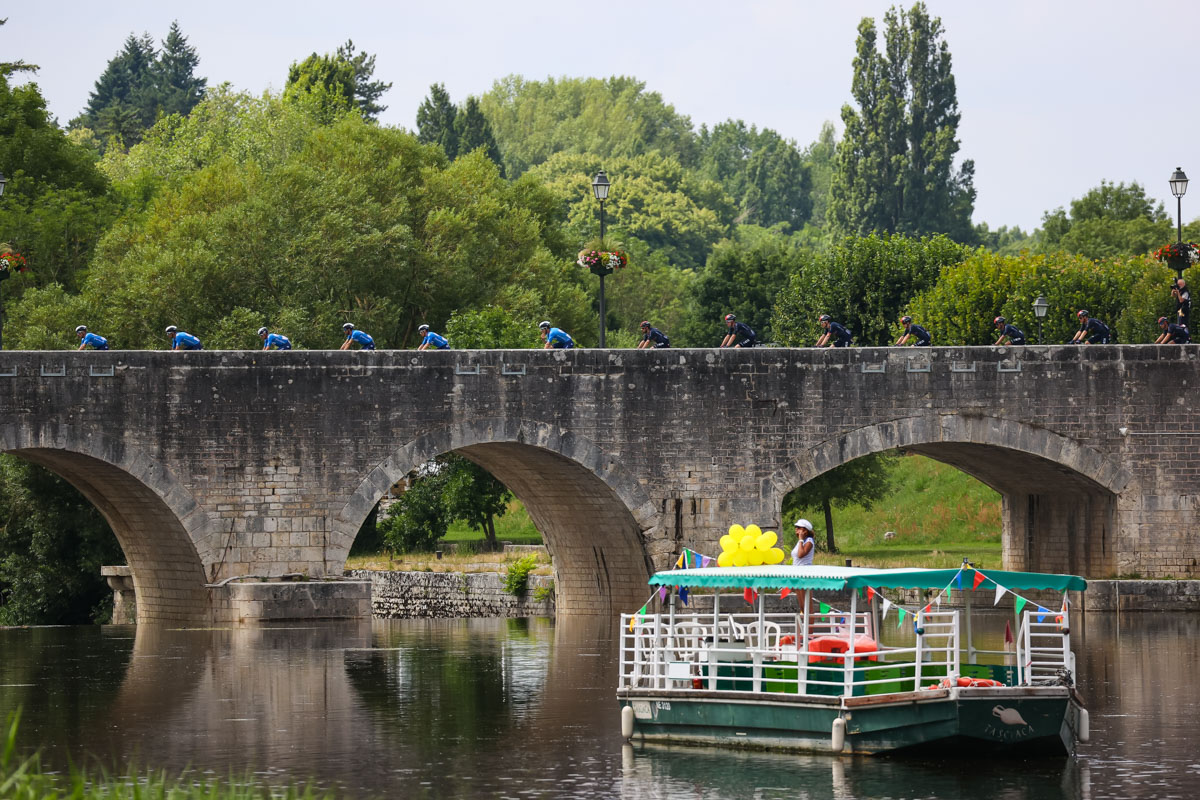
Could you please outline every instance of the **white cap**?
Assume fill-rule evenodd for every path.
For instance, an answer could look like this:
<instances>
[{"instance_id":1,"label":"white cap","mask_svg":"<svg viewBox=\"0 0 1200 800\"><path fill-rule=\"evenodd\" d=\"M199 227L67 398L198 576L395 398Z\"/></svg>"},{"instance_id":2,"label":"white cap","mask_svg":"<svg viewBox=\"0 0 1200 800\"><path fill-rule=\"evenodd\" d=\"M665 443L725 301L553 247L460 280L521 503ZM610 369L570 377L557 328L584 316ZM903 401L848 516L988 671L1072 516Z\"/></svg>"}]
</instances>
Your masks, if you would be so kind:
<instances>
[{"instance_id":1,"label":"white cap","mask_svg":"<svg viewBox=\"0 0 1200 800\"><path fill-rule=\"evenodd\" d=\"M800 517L795 523L795 527L802 527L807 529L811 532L813 529L812 523L806 519Z\"/></svg>"}]
</instances>

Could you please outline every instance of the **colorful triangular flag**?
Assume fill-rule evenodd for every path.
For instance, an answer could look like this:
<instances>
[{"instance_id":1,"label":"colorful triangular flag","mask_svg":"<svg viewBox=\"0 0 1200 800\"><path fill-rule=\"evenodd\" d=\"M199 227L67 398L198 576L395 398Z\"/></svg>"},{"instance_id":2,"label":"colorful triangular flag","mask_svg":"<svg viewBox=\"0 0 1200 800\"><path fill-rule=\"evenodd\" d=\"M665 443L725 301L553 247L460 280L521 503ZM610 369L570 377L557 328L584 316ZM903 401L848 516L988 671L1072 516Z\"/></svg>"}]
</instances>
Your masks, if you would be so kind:
<instances>
[{"instance_id":1,"label":"colorful triangular flag","mask_svg":"<svg viewBox=\"0 0 1200 800\"><path fill-rule=\"evenodd\" d=\"M866 595L868 600L872 600L875 595L875 590L871 587L867 586L866 589Z\"/></svg>"},{"instance_id":2,"label":"colorful triangular flag","mask_svg":"<svg viewBox=\"0 0 1200 800\"><path fill-rule=\"evenodd\" d=\"M750 604L754 603L757 597L757 592L753 589L749 587L746 587L743 594L745 601Z\"/></svg>"},{"instance_id":3,"label":"colorful triangular flag","mask_svg":"<svg viewBox=\"0 0 1200 800\"><path fill-rule=\"evenodd\" d=\"M664 585L659 587L659 595L660 603L664 601L667 593L667 587Z\"/></svg>"},{"instance_id":4,"label":"colorful triangular flag","mask_svg":"<svg viewBox=\"0 0 1200 800\"><path fill-rule=\"evenodd\" d=\"M984 575L980 572L977 569L974 574L972 589L977 589L984 579Z\"/></svg>"},{"instance_id":5,"label":"colorful triangular flag","mask_svg":"<svg viewBox=\"0 0 1200 800\"><path fill-rule=\"evenodd\" d=\"M1004 587L997 583L996 588L995 598L993 604L994 606L997 605L1007 591Z\"/></svg>"},{"instance_id":6,"label":"colorful triangular flag","mask_svg":"<svg viewBox=\"0 0 1200 800\"><path fill-rule=\"evenodd\" d=\"M900 627L903 623L906 614L906 610L902 607L898 607L898 618L897 627Z\"/></svg>"},{"instance_id":7,"label":"colorful triangular flag","mask_svg":"<svg viewBox=\"0 0 1200 800\"><path fill-rule=\"evenodd\" d=\"M1047 614L1049 613L1047 609L1038 606L1038 616L1037 618L1039 623L1043 622Z\"/></svg>"},{"instance_id":8,"label":"colorful triangular flag","mask_svg":"<svg viewBox=\"0 0 1200 800\"><path fill-rule=\"evenodd\" d=\"M700 554L696 553L692 553L694 566L696 568L701 568L704 557Z\"/></svg>"},{"instance_id":9,"label":"colorful triangular flag","mask_svg":"<svg viewBox=\"0 0 1200 800\"><path fill-rule=\"evenodd\" d=\"M1022 610L1027 603L1027 601L1022 597L1018 595L1015 601L1015 614L1019 616Z\"/></svg>"},{"instance_id":10,"label":"colorful triangular flag","mask_svg":"<svg viewBox=\"0 0 1200 800\"><path fill-rule=\"evenodd\" d=\"M700 568L707 568L712 561L712 557L704 556L701 561Z\"/></svg>"},{"instance_id":11,"label":"colorful triangular flag","mask_svg":"<svg viewBox=\"0 0 1200 800\"><path fill-rule=\"evenodd\" d=\"M882 602L883 607L883 611L881 619L885 619L891 606L891 602L885 597Z\"/></svg>"},{"instance_id":12,"label":"colorful triangular flag","mask_svg":"<svg viewBox=\"0 0 1200 800\"><path fill-rule=\"evenodd\" d=\"M823 602L819 602L819 613L823 615L827 615L830 611L830 606Z\"/></svg>"},{"instance_id":13,"label":"colorful triangular flag","mask_svg":"<svg viewBox=\"0 0 1200 800\"><path fill-rule=\"evenodd\" d=\"M1004 641L1006 645L1012 644L1014 641L1014 639L1011 627L1009 621L1006 620L1006 623L1004 637Z\"/></svg>"},{"instance_id":14,"label":"colorful triangular flag","mask_svg":"<svg viewBox=\"0 0 1200 800\"><path fill-rule=\"evenodd\" d=\"M686 551L680 554L675 564L676 568L682 568L684 564Z\"/></svg>"},{"instance_id":15,"label":"colorful triangular flag","mask_svg":"<svg viewBox=\"0 0 1200 800\"><path fill-rule=\"evenodd\" d=\"M780 599L786 598L793 590L789 587L784 587L780 593Z\"/></svg>"},{"instance_id":16,"label":"colorful triangular flag","mask_svg":"<svg viewBox=\"0 0 1200 800\"><path fill-rule=\"evenodd\" d=\"M960 591L962 588L962 571L961 568L955 576L954 581L957 587Z\"/></svg>"},{"instance_id":17,"label":"colorful triangular flag","mask_svg":"<svg viewBox=\"0 0 1200 800\"><path fill-rule=\"evenodd\" d=\"M689 591L687 587L681 586L678 591L678 596L685 606L689 605L688 604Z\"/></svg>"}]
</instances>

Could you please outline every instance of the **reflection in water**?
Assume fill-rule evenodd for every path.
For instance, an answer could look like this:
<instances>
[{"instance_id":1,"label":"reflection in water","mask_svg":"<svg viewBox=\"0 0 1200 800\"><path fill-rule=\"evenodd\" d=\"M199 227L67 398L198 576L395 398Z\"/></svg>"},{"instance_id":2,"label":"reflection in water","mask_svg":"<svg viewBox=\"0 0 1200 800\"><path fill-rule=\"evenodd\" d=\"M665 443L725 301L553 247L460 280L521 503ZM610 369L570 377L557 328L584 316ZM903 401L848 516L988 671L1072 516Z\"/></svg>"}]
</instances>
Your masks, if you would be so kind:
<instances>
[{"instance_id":1,"label":"reflection in water","mask_svg":"<svg viewBox=\"0 0 1200 800\"><path fill-rule=\"evenodd\" d=\"M999 799L1188 797L1200 775L1198 697L1190 677L1200 659L1200 615L1108 615L1074 618L1082 691L1091 709L1093 741L1081 747L1080 758L1035 762L840 758L622 745L615 697L616 637L607 620L451 620L198 630L152 628L91 628L0 629L0 713L24 704L23 740L41 745L52 764L93 754L106 765L136 763L176 770L188 765L220 775L248 770L271 782L306 779L359 794L447 797L478 796L604 797L975 798ZM998 615L977 629L977 645L1001 650L1006 615Z\"/></svg>"}]
</instances>

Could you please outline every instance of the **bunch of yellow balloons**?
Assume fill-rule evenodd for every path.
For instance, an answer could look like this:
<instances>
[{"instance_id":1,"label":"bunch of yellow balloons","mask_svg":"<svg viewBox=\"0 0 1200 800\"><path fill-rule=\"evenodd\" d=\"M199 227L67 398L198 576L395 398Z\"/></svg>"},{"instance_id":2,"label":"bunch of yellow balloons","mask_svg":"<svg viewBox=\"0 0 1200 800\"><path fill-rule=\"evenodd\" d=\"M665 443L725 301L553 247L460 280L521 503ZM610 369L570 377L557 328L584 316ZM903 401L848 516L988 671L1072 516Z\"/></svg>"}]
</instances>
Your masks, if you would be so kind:
<instances>
[{"instance_id":1,"label":"bunch of yellow balloons","mask_svg":"<svg viewBox=\"0 0 1200 800\"><path fill-rule=\"evenodd\" d=\"M772 531L763 532L757 525L752 524L745 527L735 524L729 528L729 532L720 539L722 550L717 560L719 567L772 565L779 564L784 560L784 551L774 545L779 541L776 532Z\"/></svg>"}]
</instances>

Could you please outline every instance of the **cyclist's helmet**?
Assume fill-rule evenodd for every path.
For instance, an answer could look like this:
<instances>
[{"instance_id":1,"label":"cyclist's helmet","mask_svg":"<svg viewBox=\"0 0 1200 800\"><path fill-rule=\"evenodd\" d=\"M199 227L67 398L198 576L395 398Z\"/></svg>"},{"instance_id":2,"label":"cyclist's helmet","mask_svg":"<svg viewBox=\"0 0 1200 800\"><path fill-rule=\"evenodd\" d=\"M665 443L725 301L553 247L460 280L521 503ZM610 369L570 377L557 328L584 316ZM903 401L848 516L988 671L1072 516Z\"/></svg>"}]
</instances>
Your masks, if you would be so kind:
<instances>
[{"instance_id":1,"label":"cyclist's helmet","mask_svg":"<svg viewBox=\"0 0 1200 800\"><path fill-rule=\"evenodd\" d=\"M1089 316L1089 312L1085 309L1080 309L1082 310L1077 311L1077 317L1083 319L1081 318L1086 318Z\"/></svg>"},{"instance_id":2,"label":"cyclist's helmet","mask_svg":"<svg viewBox=\"0 0 1200 800\"><path fill-rule=\"evenodd\" d=\"M1168 321L1166 316L1158 317L1157 324L1164 327L1167 325Z\"/></svg>"},{"instance_id":3,"label":"cyclist's helmet","mask_svg":"<svg viewBox=\"0 0 1200 800\"><path fill-rule=\"evenodd\" d=\"M730 313L725 316L724 318L725 322L736 321L736 317L734 314Z\"/></svg>"},{"instance_id":4,"label":"cyclist's helmet","mask_svg":"<svg viewBox=\"0 0 1200 800\"><path fill-rule=\"evenodd\" d=\"M171 335L175 334L178 330L176 326L171 325L166 327L165 332L166 334Z\"/></svg>"},{"instance_id":5,"label":"cyclist's helmet","mask_svg":"<svg viewBox=\"0 0 1200 800\"><path fill-rule=\"evenodd\" d=\"M421 324L418 329L418 332L423 333L427 332L429 329L429 325L425 324Z\"/></svg>"},{"instance_id":6,"label":"cyclist's helmet","mask_svg":"<svg viewBox=\"0 0 1200 800\"><path fill-rule=\"evenodd\" d=\"M643 320L640 324L641 329L642 328L647 328L651 327L651 323L649 321Z\"/></svg>"},{"instance_id":7,"label":"cyclist's helmet","mask_svg":"<svg viewBox=\"0 0 1200 800\"><path fill-rule=\"evenodd\" d=\"M911 324L912 320L911 316L906 316L901 317L900 324Z\"/></svg>"},{"instance_id":8,"label":"cyclist's helmet","mask_svg":"<svg viewBox=\"0 0 1200 800\"><path fill-rule=\"evenodd\" d=\"M348 322L343 324L342 329L347 331L353 330L355 328L354 324Z\"/></svg>"},{"instance_id":9,"label":"cyclist's helmet","mask_svg":"<svg viewBox=\"0 0 1200 800\"><path fill-rule=\"evenodd\" d=\"M88 332L87 331L87 327L82 325L80 325L75 330L76 334Z\"/></svg>"},{"instance_id":10,"label":"cyclist's helmet","mask_svg":"<svg viewBox=\"0 0 1200 800\"><path fill-rule=\"evenodd\" d=\"M539 323L539 328L543 330L547 330L551 327L551 323L548 321L543 321Z\"/></svg>"},{"instance_id":11,"label":"cyclist's helmet","mask_svg":"<svg viewBox=\"0 0 1200 800\"><path fill-rule=\"evenodd\" d=\"M258 329L257 335L261 337L267 335L268 331L267 327L263 326Z\"/></svg>"},{"instance_id":12,"label":"cyclist's helmet","mask_svg":"<svg viewBox=\"0 0 1200 800\"><path fill-rule=\"evenodd\" d=\"M819 318L819 322L827 322L831 321L831 316L828 314L822 314Z\"/></svg>"},{"instance_id":13,"label":"cyclist's helmet","mask_svg":"<svg viewBox=\"0 0 1200 800\"><path fill-rule=\"evenodd\" d=\"M1002 316L998 316L994 318L993 323L995 327L999 327L1006 324L1006 319Z\"/></svg>"}]
</instances>

